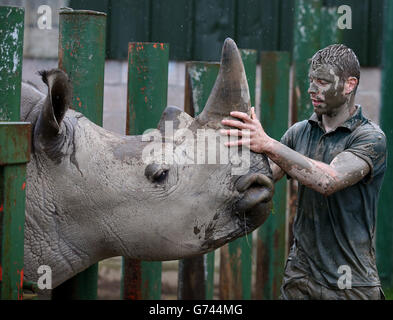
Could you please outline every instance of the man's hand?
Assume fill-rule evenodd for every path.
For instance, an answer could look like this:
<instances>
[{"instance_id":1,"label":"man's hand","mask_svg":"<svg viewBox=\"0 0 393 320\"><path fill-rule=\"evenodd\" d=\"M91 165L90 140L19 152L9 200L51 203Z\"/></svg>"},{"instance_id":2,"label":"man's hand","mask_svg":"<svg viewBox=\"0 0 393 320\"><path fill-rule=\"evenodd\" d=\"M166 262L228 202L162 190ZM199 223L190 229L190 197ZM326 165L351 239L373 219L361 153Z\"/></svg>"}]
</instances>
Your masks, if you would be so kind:
<instances>
[{"instance_id":1,"label":"man's hand","mask_svg":"<svg viewBox=\"0 0 393 320\"><path fill-rule=\"evenodd\" d=\"M265 151L271 141L271 139L265 132L261 124L257 118L254 107L251 107L251 119L246 113L234 111L230 113L231 116L245 121L243 122L236 120L222 120L222 124L225 125L234 127L239 129L221 129L221 134L233 136L238 136L242 138L238 140L225 143L227 147L244 145L250 148L254 152L261 153Z\"/></svg>"}]
</instances>

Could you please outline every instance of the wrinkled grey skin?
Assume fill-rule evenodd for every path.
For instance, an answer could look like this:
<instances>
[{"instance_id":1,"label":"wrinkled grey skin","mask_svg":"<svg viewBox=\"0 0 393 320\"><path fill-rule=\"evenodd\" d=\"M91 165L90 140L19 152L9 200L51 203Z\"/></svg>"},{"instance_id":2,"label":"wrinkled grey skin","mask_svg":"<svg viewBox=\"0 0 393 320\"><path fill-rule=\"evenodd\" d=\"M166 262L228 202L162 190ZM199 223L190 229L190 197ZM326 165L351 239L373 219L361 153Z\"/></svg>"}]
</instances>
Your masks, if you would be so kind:
<instances>
[{"instance_id":1,"label":"wrinkled grey skin","mask_svg":"<svg viewBox=\"0 0 393 320\"><path fill-rule=\"evenodd\" d=\"M31 122L33 127L31 160L27 167L25 242L25 265L24 272L26 280L37 281L38 277L37 270L40 265L48 265L52 268L53 288L96 262L109 257L120 256L145 260L169 260L183 258L210 251L255 229L266 219L270 210L270 201L273 191L270 168L264 155L251 153L251 170L243 176L231 176L231 164L201 165L171 165L165 167L166 173L162 176L158 175L163 165L144 163L141 155L143 148L150 142L143 142L140 136L122 136L106 130L94 124L81 114L68 108L71 102L71 85L66 74L58 69L42 72L43 81L48 85L48 94L43 94L29 84L22 83L22 120ZM230 62L243 72L223 75L224 80L216 80L216 95L221 83L228 90L240 91L246 107L234 103L232 109L249 112L248 87L236 46L229 38L224 45L223 56L228 52ZM178 109L169 107L164 112L161 125L167 120L173 120L179 125L185 126L194 132L198 128L208 127L218 129L223 116L229 117L230 106L222 111L207 117L205 112L200 118L193 119ZM209 108L220 108L220 102L215 101ZM222 70L228 62L222 61Z\"/></svg>"}]
</instances>

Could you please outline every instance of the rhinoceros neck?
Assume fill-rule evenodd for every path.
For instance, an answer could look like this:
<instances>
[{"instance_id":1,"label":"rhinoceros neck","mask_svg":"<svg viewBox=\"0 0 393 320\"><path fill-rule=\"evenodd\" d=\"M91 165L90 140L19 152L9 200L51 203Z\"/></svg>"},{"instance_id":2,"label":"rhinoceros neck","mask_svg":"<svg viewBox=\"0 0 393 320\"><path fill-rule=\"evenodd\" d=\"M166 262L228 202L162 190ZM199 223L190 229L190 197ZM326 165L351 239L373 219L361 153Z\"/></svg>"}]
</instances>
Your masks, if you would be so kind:
<instances>
[{"instance_id":1,"label":"rhinoceros neck","mask_svg":"<svg viewBox=\"0 0 393 320\"><path fill-rule=\"evenodd\" d=\"M48 179L51 170L46 170L47 166L42 166L42 160L34 156L28 166L26 198L25 237L25 262L24 273L26 279L36 282L39 277L38 268L41 266L50 266L52 273L52 285L54 287L86 268L99 259L98 252L99 246L94 244L88 240L86 233L88 229L81 225L68 213L61 200L61 196L55 192L56 187L53 179Z\"/></svg>"},{"instance_id":2,"label":"rhinoceros neck","mask_svg":"<svg viewBox=\"0 0 393 320\"><path fill-rule=\"evenodd\" d=\"M129 180L135 172L139 171L141 148L142 143L139 137L122 136L105 130L95 125L74 111L69 111L63 122L66 127L72 125L72 136L63 141L70 141L62 150L62 161L55 161L45 154L39 152L33 153L31 161L28 165L25 235L25 275L28 280L37 281L39 265L48 265L52 271L54 287L100 260L113 256L130 254L116 232L117 211L124 206L124 202L132 202L129 190L125 186L124 181Z\"/></svg>"}]
</instances>

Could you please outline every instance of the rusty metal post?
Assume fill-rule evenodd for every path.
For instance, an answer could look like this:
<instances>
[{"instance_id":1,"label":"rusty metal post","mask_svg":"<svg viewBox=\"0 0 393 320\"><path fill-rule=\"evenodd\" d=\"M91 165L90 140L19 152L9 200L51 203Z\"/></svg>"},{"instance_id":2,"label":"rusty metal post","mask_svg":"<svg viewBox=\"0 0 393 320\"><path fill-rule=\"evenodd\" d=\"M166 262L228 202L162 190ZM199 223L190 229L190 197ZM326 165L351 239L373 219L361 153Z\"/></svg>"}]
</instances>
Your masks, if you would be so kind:
<instances>
[{"instance_id":1,"label":"rusty metal post","mask_svg":"<svg viewBox=\"0 0 393 320\"><path fill-rule=\"evenodd\" d=\"M60 11L59 34L59 68L65 71L69 76L73 86L73 98L72 105L75 110L84 114L85 116L98 125L102 126L103 118L103 101L105 54L106 24L106 14L101 12L82 10L71 10L65 9ZM53 290L52 299L76 299L93 300L97 298L98 263L97 263L74 277Z\"/></svg>"},{"instance_id":2,"label":"rusty metal post","mask_svg":"<svg viewBox=\"0 0 393 320\"><path fill-rule=\"evenodd\" d=\"M23 49L24 23L24 8L5 6L0 6L0 84L0 120L7 121L19 121L20 117L20 104L21 82L22 71Z\"/></svg>"},{"instance_id":3,"label":"rusty metal post","mask_svg":"<svg viewBox=\"0 0 393 320\"><path fill-rule=\"evenodd\" d=\"M16 299L21 300L23 296L24 239L25 202L26 182L26 164L30 159L30 143L31 127L30 123L18 122L0 122L0 299Z\"/></svg>"},{"instance_id":4,"label":"rusty metal post","mask_svg":"<svg viewBox=\"0 0 393 320\"><path fill-rule=\"evenodd\" d=\"M60 10L59 33L59 68L63 70L67 73L71 80L73 88L73 101L72 105L75 110L82 113L88 118L96 124L102 126L103 118L104 71L105 65L106 22L107 18L105 13L85 10Z\"/></svg>"},{"instance_id":5,"label":"rusty metal post","mask_svg":"<svg viewBox=\"0 0 393 320\"><path fill-rule=\"evenodd\" d=\"M273 206L272 213L264 224L258 229L256 278L255 295L255 299L278 299L284 270L286 254L286 239L285 235L286 231L286 196L287 184L286 179L282 179L275 184L275 193L273 199ZM261 87L260 120L266 132L274 139L279 140L288 128L289 98L289 82L290 60L289 52L263 52L261 56Z\"/></svg>"},{"instance_id":6,"label":"rusty metal post","mask_svg":"<svg viewBox=\"0 0 393 320\"><path fill-rule=\"evenodd\" d=\"M212 300L214 292L214 267L215 253L214 251L207 254L185 259L179 261L178 288L178 299L183 300L199 299L200 300ZM214 62L186 62L185 89L185 96L184 111L194 117L201 113L205 105L216 80L219 70L220 63Z\"/></svg>"},{"instance_id":7,"label":"rusty metal post","mask_svg":"<svg viewBox=\"0 0 393 320\"><path fill-rule=\"evenodd\" d=\"M252 271L252 234L249 234L230 243L220 248L220 268L219 291L219 295L220 299L240 300L247 300L251 299L252 287L251 289ZM256 71L257 59L257 51L248 49L239 49L244 66L249 87L250 93L251 105L255 106Z\"/></svg>"},{"instance_id":8,"label":"rusty metal post","mask_svg":"<svg viewBox=\"0 0 393 320\"><path fill-rule=\"evenodd\" d=\"M126 135L141 135L146 129L156 128L162 113L167 104L168 74L169 50L169 45L165 43L156 43L135 42L129 43L128 50L128 83L127 106ZM124 258L122 269L122 291L121 296L125 299L129 300L140 299L161 299L161 282L162 262L149 262Z\"/></svg>"}]
</instances>

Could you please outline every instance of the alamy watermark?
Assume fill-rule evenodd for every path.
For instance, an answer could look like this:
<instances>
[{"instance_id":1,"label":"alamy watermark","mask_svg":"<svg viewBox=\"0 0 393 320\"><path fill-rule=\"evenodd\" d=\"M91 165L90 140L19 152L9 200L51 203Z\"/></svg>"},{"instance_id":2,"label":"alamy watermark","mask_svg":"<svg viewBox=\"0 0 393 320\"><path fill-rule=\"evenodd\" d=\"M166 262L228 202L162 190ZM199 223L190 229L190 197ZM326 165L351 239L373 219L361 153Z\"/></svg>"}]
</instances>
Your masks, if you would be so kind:
<instances>
[{"instance_id":1,"label":"alamy watermark","mask_svg":"<svg viewBox=\"0 0 393 320\"><path fill-rule=\"evenodd\" d=\"M343 289L341 290L347 289L351 289L352 287L352 274L350 266L346 265L340 265L337 272L338 274L342 274L338 279L337 284L339 289Z\"/></svg>"},{"instance_id":2,"label":"alamy watermark","mask_svg":"<svg viewBox=\"0 0 393 320\"><path fill-rule=\"evenodd\" d=\"M169 165L176 164L180 165L199 164L232 164L231 175L242 175L248 173L250 166L250 149L245 145L234 147L229 147L224 144L227 142L236 141L239 137L220 134L218 130L210 129L198 129L194 132L186 127L174 130L173 121L165 121L165 134L157 129L145 131L142 137L142 141L149 142L142 151L142 158L145 164L153 163ZM247 134L247 130L243 130L243 134Z\"/></svg>"},{"instance_id":3,"label":"alamy watermark","mask_svg":"<svg viewBox=\"0 0 393 320\"><path fill-rule=\"evenodd\" d=\"M339 29L352 29L352 10L350 6L346 5L342 5L338 7L337 12L338 14L342 14L342 16L340 16L337 22L337 25Z\"/></svg>"},{"instance_id":4,"label":"alamy watermark","mask_svg":"<svg viewBox=\"0 0 393 320\"><path fill-rule=\"evenodd\" d=\"M37 271L38 275L40 275L37 281L37 287L41 290L43 290L48 289L48 290L52 289L52 271L50 266L46 265L40 265Z\"/></svg>"},{"instance_id":5,"label":"alamy watermark","mask_svg":"<svg viewBox=\"0 0 393 320\"><path fill-rule=\"evenodd\" d=\"M52 28L52 10L50 6L48 5L40 5L38 8L37 12L38 16L37 25L39 29L43 30L48 29L46 30L51 30Z\"/></svg>"}]
</instances>

